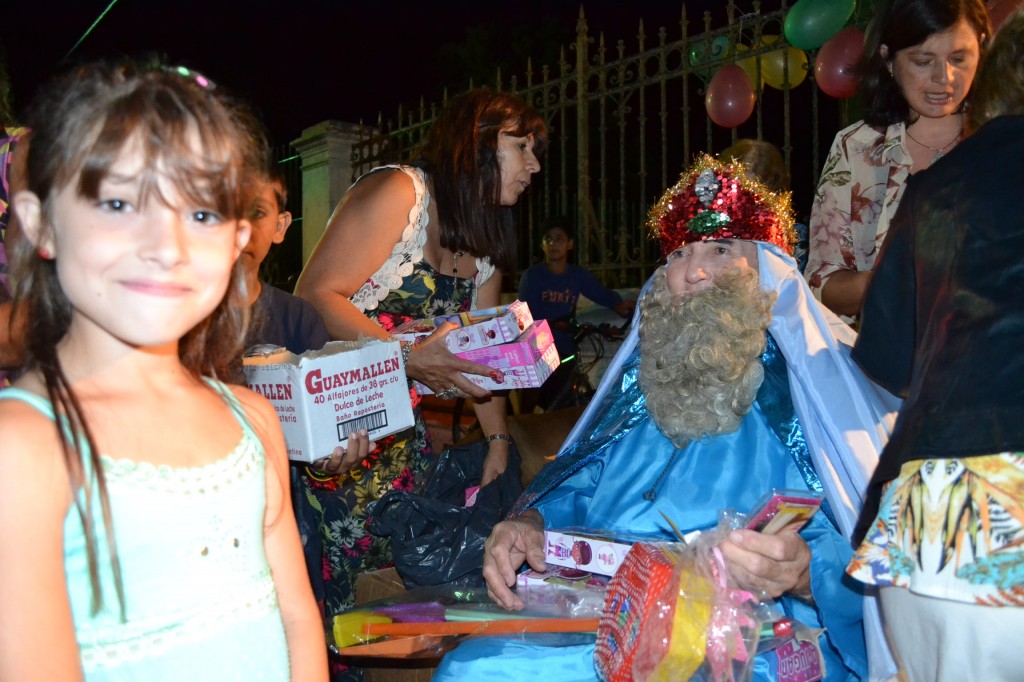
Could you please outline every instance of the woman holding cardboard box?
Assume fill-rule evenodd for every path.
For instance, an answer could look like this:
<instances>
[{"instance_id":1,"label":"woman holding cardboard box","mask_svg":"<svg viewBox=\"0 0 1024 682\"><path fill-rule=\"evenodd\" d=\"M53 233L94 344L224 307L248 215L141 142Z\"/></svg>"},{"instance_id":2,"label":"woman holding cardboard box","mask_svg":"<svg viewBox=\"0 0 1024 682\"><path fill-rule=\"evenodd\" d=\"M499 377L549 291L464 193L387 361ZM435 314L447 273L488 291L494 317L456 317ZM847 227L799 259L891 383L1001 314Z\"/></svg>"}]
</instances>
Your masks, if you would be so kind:
<instances>
[{"instance_id":1,"label":"woman holding cardboard box","mask_svg":"<svg viewBox=\"0 0 1024 682\"><path fill-rule=\"evenodd\" d=\"M392 329L404 321L499 305L501 274L514 266L515 229L512 209L540 167L537 157L546 145L546 126L538 114L512 95L478 88L455 99L437 119L415 166L381 166L359 179L343 197L298 283L297 294L313 303L322 314L334 339L388 338ZM446 398L471 397L490 448L483 475L486 483L504 470L509 448L504 399L472 384L463 374L495 374L497 370L453 356L443 341L452 325L445 325L423 343L405 347L407 374ZM379 551L381 562L387 558L385 541L365 535L362 525L365 505L393 487L411 486L414 476L425 469L431 448L422 418L413 429L400 434L342 479L345 485L355 481L352 513L345 525L344 553ZM351 594L336 594L327 604L334 611L350 605Z\"/></svg>"}]
</instances>

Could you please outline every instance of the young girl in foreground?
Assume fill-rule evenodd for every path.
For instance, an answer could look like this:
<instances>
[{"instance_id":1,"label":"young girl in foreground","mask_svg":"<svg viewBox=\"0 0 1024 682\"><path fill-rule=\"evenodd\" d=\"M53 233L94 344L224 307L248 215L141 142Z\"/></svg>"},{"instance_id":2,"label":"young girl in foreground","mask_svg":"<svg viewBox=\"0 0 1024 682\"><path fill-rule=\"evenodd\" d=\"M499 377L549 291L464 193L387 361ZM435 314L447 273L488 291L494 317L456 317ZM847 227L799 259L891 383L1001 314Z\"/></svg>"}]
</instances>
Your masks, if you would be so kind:
<instances>
[{"instance_id":1,"label":"young girl in foreground","mask_svg":"<svg viewBox=\"0 0 1024 682\"><path fill-rule=\"evenodd\" d=\"M248 237L246 179L255 151L237 124L237 112L205 78L186 70L123 64L84 66L51 86L36 102L27 186L13 201L27 238L13 258L16 302L27 307L31 360L26 373L0 399L0 679L249 680L326 680L325 643L288 497L288 464L276 413L260 395L215 381L216 372L241 350L246 316L234 305L242 275L236 260Z\"/></svg>"}]
</instances>

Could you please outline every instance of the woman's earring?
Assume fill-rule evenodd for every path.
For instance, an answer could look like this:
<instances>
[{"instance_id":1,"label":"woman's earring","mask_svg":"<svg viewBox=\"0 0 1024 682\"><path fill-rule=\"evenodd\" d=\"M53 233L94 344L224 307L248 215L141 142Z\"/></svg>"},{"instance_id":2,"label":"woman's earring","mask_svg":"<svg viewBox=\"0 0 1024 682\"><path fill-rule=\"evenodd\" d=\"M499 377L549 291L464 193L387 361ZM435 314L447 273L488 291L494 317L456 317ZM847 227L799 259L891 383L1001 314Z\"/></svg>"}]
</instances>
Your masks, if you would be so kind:
<instances>
[{"instance_id":1,"label":"woman's earring","mask_svg":"<svg viewBox=\"0 0 1024 682\"><path fill-rule=\"evenodd\" d=\"M44 260L49 260L53 257L50 251L44 247L41 246L37 248L37 252L40 258Z\"/></svg>"}]
</instances>

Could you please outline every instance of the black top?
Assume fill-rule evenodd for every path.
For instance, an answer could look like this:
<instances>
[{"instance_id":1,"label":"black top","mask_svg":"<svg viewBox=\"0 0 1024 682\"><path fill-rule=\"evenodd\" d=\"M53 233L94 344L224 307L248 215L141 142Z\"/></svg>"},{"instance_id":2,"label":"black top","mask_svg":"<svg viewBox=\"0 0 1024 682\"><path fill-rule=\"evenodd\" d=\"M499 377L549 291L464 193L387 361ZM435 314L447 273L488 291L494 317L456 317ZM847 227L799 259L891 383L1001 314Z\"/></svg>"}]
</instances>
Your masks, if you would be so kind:
<instances>
[{"instance_id":1,"label":"black top","mask_svg":"<svg viewBox=\"0 0 1024 682\"><path fill-rule=\"evenodd\" d=\"M321 316L312 304L266 283L262 283L261 292L253 309L253 320L246 341L246 349L262 343L284 347L293 353L300 354L308 350L319 350L330 340L326 327Z\"/></svg>"},{"instance_id":2,"label":"black top","mask_svg":"<svg viewBox=\"0 0 1024 682\"><path fill-rule=\"evenodd\" d=\"M861 331L852 355L872 380L906 399L873 480L873 488L895 478L904 463L915 459L977 456L1024 449L1024 116L1006 116L991 121L929 169L911 177L888 234L861 314Z\"/></svg>"}]
</instances>

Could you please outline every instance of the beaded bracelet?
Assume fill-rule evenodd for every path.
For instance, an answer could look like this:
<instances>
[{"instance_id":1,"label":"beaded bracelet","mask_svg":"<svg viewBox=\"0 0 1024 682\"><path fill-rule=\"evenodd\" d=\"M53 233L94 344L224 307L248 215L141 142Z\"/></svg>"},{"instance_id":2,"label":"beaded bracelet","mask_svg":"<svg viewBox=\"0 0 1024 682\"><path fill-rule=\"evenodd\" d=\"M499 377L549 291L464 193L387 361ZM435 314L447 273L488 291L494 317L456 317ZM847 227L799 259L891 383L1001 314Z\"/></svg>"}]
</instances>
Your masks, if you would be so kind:
<instances>
[{"instance_id":1,"label":"beaded bracelet","mask_svg":"<svg viewBox=\"0 0 1024 682\"><path fill-rule=\"evenodd\" d=\"M505 433L496 433L486 437L485 441L488 445L496 440L500 440L505 441L511 445L512 443L512 439L510 435Z\"/></svg>"},{"instance_id":2,"label":"beaded bracelet","mask_svg":"<svg viewBox=\"0 0 1024 682\"><path fill-rule=\"evenodd\" d=\"M400 345L403 366L407 367L410 354L414 345L416 345L412 342L398 339L392 336L388 341L397 341Z\"/></svg>"}]
</instances>

